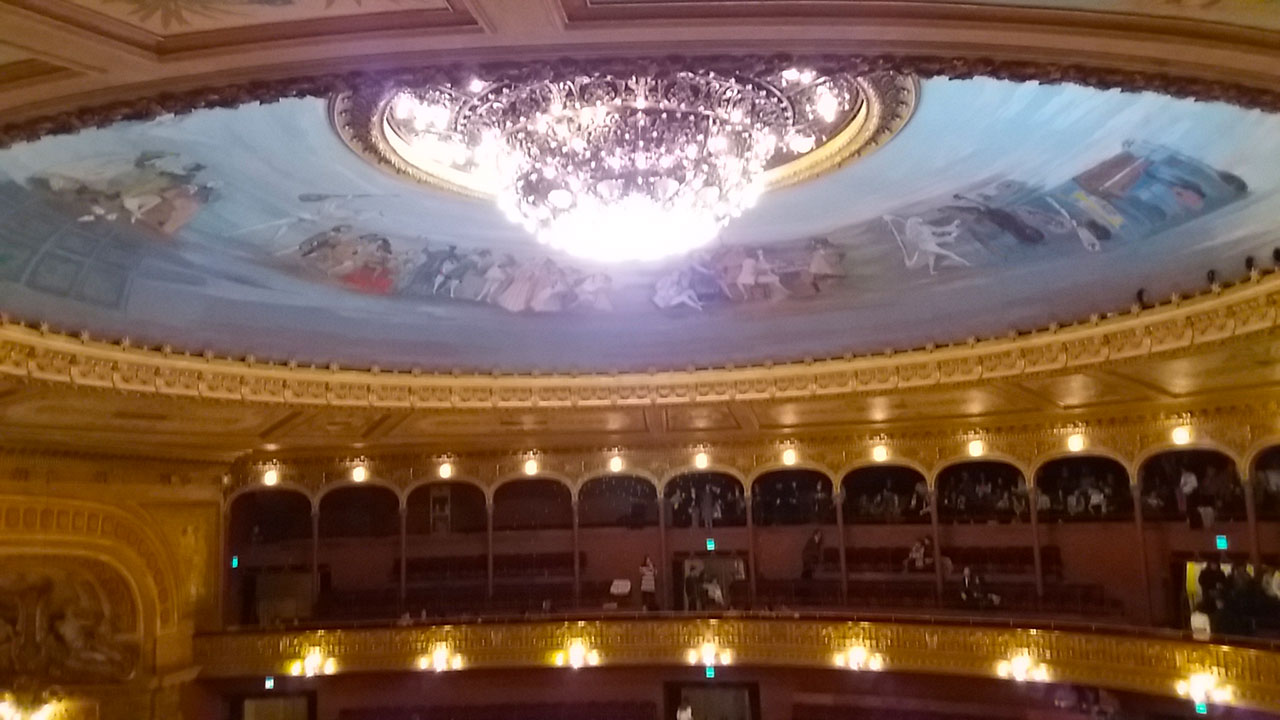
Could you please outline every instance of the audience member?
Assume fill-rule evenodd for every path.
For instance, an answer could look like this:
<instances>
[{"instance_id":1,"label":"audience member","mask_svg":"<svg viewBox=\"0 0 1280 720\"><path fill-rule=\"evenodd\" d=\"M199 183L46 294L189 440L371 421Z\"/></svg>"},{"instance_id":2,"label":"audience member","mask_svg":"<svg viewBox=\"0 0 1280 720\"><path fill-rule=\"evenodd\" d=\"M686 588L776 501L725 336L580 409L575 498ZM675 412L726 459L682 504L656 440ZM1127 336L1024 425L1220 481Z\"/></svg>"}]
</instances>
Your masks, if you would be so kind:
<instances>
[{"instance_id":1,"label":"audience member","mask_svg":"<svg viewBox=\"0 0 1280 720\"><path fill-rule=\"evenodd\" d=\"M981 462L971 463L945 471L940 479L939 514L941 518L955 522L1012 522L1026 519L1028 509L1025 480L1014 467L1001 463Z\"/></svg>"},{"instance_id":2,"label":"audience member","mask_svg":"<svg viewBox=\"0 0 1280 720\"><path fill-rule=\"evenodd\" d=\"M812 579L815 571L820 562L823 544L823 532L817 528L806 542L801 553L802 569L801 580L808 581Z\"/></svg>"},{"instance_id":3,"label":"audience member","mask_svg":"<svg viewBox=\"0 0 1280 720\"><path fill-rule=\"evenodd\" d=\"M656 593L656 570L652 559L646 555L640 566L640 587L642 606L645 611L653 611L658 609Z\"/></svg>"},{"instance_id":4,"label":"audience member","mask_svg":"<svg viewBox=\"0 0 1280 720\"><path fill-rule=\"evenodd\" d=\"M969 566L965 566L962 571L960 598L963 604L969 607L984 609L999 606L1001 598L997 595L987 591L985 582L981 575L972 571Z\"/></svg>"},{"instance_id":5,"label":"audience member","mask_svg":"<svg viewBox=\"0 0 1280 720\"><path fill-rule=\"evenodd\" d=\"M1184 520L1193 528L1211 527L1218 521L1242 520L1245 516L1244 490L1234 465L1229 459L1216 452L1200 450L1189 450L1164 453L1143 464L1141 472L1142 504L1144 515L1153 520Z\"/></svg>"}]
</instances>

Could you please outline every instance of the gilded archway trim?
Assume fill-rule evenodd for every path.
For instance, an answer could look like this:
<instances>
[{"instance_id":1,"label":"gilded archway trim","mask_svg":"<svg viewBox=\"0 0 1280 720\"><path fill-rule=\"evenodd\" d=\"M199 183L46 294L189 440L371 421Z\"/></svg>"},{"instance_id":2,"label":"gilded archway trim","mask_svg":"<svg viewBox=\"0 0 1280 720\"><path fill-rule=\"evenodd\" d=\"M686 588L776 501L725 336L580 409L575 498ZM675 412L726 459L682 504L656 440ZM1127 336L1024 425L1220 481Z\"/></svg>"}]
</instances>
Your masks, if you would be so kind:
<instances>
[{"instance_id":1,"label":"gilded archway trim","mask_svg":"<svg viewBox=\"0 0 1280 720\"><path fill-rule=\"evenodd\" d=\"M113 507L84 501L42 496L0 495L0 545L20 549L34 546L47 548L60 547L74 551L89 552L127 569L126 575L137 585L143 605L154 604L156 627L150 630L163 632L175 629L183 615L174 560L163 544L153 535L145 518Z\"/></svg>"}]
</instances>

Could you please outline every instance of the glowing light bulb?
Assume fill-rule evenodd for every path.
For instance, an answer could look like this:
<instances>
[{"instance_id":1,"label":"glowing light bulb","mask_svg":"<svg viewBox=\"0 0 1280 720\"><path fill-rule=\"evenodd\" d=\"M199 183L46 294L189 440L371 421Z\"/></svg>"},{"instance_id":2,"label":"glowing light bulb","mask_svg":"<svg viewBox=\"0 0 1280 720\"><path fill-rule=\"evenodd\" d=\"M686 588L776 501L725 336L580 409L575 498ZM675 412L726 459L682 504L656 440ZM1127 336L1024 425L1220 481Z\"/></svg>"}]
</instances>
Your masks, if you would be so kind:
<instances>
[{"instance_id":1,"label":"glowing light bulb","mask_svg":"<svg viewBox=\"0 0 1280 720\"><path fill-rule=\"evenodd\" d=\"M1191 428L1185 425L1174 428L1171 432L1171 440L1176 445L1186 445L1190 443L1192 438Z\"/></svg>"},{"instance_id":2,"label":"glowing light bulb","mask_svg":"<svg viewBox=\"0 0 1280 720\"><path fill-rule=\"evenodd\" d=\"M705 452L698 452L694 457L694 466L699 469L706 469L710 463L709 455Z\"/></svg>"},{"instance_id":3,"label":"glowing light bulb","mask_svg":"<svg viewBox=\"0 0 1280 720\"><path fill-rule=\"evenodd\" d=\"M1067 438L1067 447L1070 452L1079 452L1083 450L1085 446L1085 439L1084 435L1076 433L1078 434L1073 434Z\"/></svg>"},{"instance_id":4,"label":"glowing light bulb","mask_svg":"<svg viewBox=\"0 0 1280 720\"><path fill-rule=\"evenodd\" d=\"M539 471L539 464L537 460L532 458L525 461L523 468L524 473L529 476L536 475Z\"/></svg>"},{"instance_id":5,"label":"glowing light bulb","mask_svg":"<svg viewBox=\"0 0 1280 720\"><path fill-rule=\"evenodd\" d=\"M782 454L782 463L787 466L795 465L798 459L797 451L793 448L786 448Z\"/></svg>"},{"instance_id":6,"label":"glowing light bulb","mask_svg":"<svg viewBox=\"0 0 1280 720\"><path fill-rule=\"evenodd\" d=\"M454 475L454 468L450 462L446 461L440 464L438 468L438 476L443 479L448 479Z\"/></svg>"},{"instance_id":7,"label":"glowing light bulb","mask_svg":"<svg viewBox=\"0 0 1280 720\"><path fill-rule=\"evenodd\" d=\"M275 486L279 481L279 474L277 470L273 468L265 470L262 476L262 483L267 486Z\"/></svg>"},{"instance_id":8,"label":"glowing light bulb","mask_svg":"<svg viewBox=\"0 0 1280 720\"><path fill-rule=\"evenodd\" d=\"M368 474L367 468L363 465L357 465L352 469L351 476L353 482L360 483L364 482L367 478Z\"/></svg>"},{"instance_id":9,"label":"glowing light bulb","mask_svg":"<svg viewBox=\"0 0 1280 720\"><path fill-rule=\"evenodd\" d=\"M968 443L967 449L970 456L975 457L979 457L986 453L986 444L981 440L973 440Z\"/></svg>"},{"instance_id":10,"label":"glowing light bulb","mask_svg":"<svg viewBox=\"0 0 1280 720\"><path fill-rule=\"evenodd\" d=\"M617 473L622 471L624 464L622 457L615 455L609 461L608 465L610 472Z\"/></svg>"},{"instance_id":11,"label":"glowing light bulb","mask_svg":"<svg viewBox=\"0 0 1280 720\"><path fill-rule=\"evenodd\" d=\"M884 462L888 459L889 455L888 447L884 445L876 445L872 451L872 459L876 462Z\"/></svg>"}]
</instances>

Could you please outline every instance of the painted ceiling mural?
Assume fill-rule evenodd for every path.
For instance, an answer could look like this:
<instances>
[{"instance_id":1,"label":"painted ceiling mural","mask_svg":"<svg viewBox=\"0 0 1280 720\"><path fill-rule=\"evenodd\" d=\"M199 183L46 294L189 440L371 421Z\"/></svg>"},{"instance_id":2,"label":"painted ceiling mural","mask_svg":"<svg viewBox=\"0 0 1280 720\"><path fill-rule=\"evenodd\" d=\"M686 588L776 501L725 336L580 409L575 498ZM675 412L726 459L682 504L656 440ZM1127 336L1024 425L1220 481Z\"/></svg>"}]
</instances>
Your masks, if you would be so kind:
<instances>
[{"instance_id":1,"label":"painted ceiling mural","mask_svg":"<svg viewBox=\"0 0 1280 720\"><path fill-rule=\"evenodd\" d=\"M385 173L347 149L330 125L324 98L198 112L40 140L0 151L0 310L22 320L47 322L56 329L179 349L307 363L406 368L524 371L604 371L791 360L939 344L1076 321L1130 307L1139 287L1155 298L1202 289L1209 268L1225 280L1241 277L1247 255L1269 264L1280 223L1274 212L1280 187L1280 117L1224 105L1069 86L941 79L923 81L917 113L895 139L868 157L811 181L767 193L756 207L729 225L716 245L683 258L652 264L594 265L548 251L486 201L461 197Z\"/></svg>"}]
</instances>

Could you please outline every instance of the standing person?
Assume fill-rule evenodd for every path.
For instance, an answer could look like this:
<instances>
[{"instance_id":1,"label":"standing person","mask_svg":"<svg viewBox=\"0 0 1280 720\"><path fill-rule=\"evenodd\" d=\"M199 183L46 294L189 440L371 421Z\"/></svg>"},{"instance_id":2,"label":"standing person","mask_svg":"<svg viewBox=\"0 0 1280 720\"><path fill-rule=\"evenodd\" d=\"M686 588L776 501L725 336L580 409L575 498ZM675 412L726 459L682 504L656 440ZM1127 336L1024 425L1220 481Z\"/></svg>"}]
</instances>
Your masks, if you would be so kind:
<instances>
[{"instance_id":1,"label":"standing person","mask_svg":"<svg viewBox=\"0 0 1280 720\"><path fill-rule=\"evenodd\" d=\"M806 542L801 554L802 566L801 579L806 582L812 579L816 568L820 561L823 542L823 532L817 528Z\"/></svg>"},{"instance_id":2,"label":"standing person","mask_svg":"<svg viewBox=\"0 0 1280 720\"><path fill-rule=\"evenodd\" d=\"M676 712L675 720L693 720L693 713L692 708L687 699L682 699L682 700Z\"/></svg>"},{"instance_id":3,"label":"standing person","mask_svg":"<svg viewBox=\"0 0 1280 720\"><path fill-rule=\"evenodd\" d=\"M643 610L649 611L658 609L656 597L656 569L650 557L646 555L640 567L640 587Z\"/></svg>"}]
</instances>

